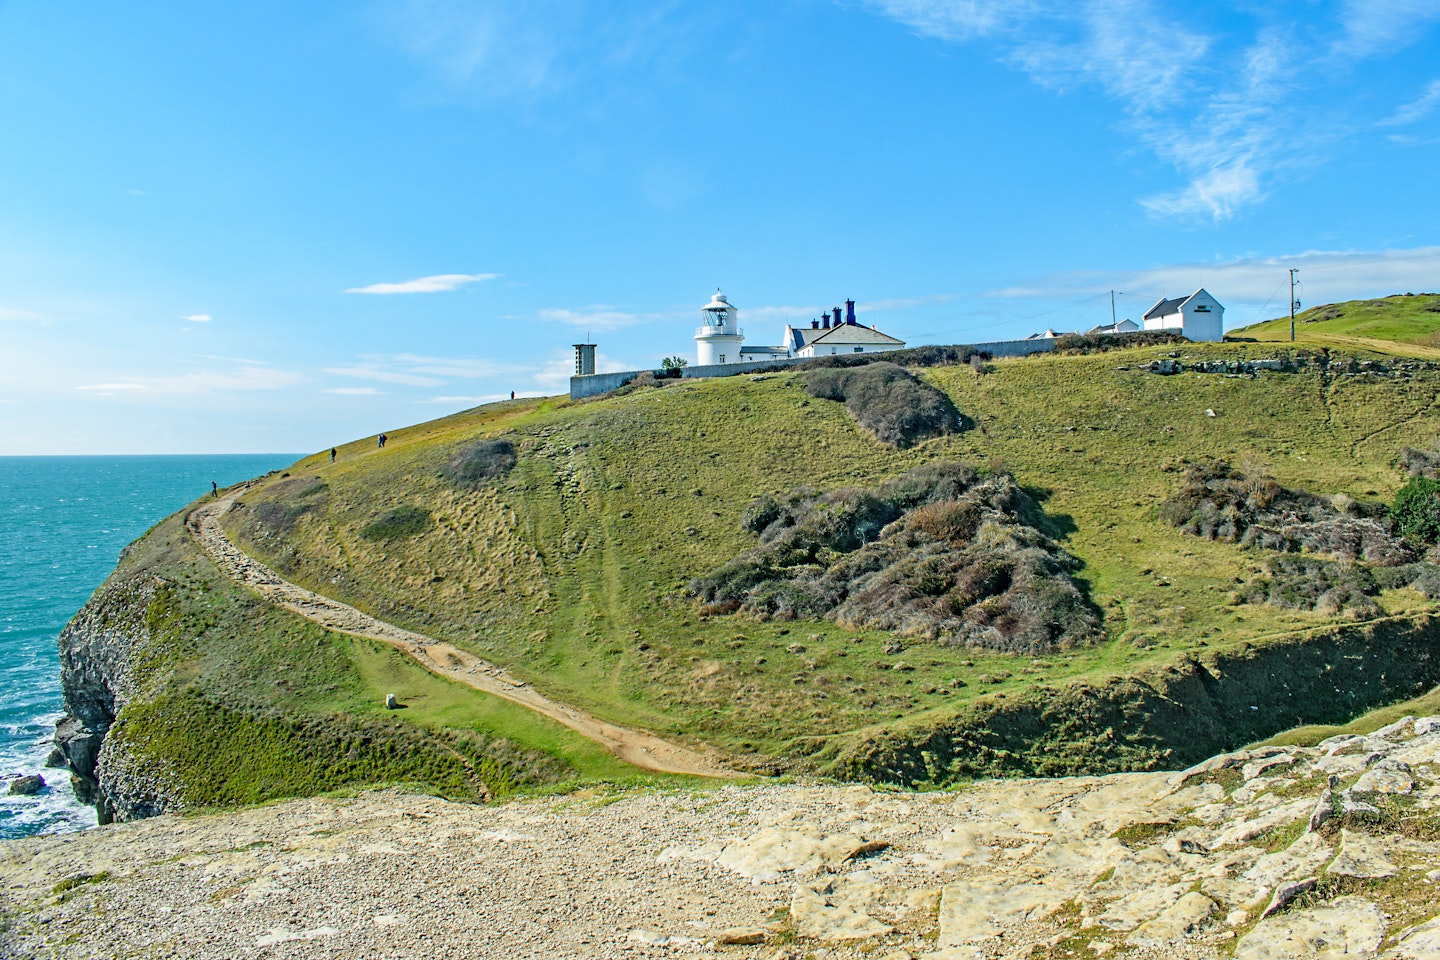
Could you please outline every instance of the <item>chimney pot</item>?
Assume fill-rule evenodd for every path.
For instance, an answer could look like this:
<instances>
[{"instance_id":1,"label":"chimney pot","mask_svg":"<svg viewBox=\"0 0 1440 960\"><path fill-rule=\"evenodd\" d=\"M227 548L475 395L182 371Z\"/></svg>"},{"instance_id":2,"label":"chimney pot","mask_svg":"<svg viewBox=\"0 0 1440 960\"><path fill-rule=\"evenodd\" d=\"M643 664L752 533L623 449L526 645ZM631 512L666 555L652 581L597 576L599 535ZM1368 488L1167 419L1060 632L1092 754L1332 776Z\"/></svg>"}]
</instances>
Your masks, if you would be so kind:
<instances>
[{"instance_id":1,"label":"chimney pot","mask_svg":"<svg viewBox=\"0 0 1440 960\"><path fill-rule=\"evenodd\" d=\"M812 329L819 329L819 320L812 320Z\"/></svg>"},{"instance_id":2,"label":"chimney pot","mask_svg":"<svg viewBox=\"0 0 1440 960\"><path fill-rule=\"evenodd\" d=\"M847 299L846 304L846 323L852 325L856 324L855 305L854 299Z\"/></svg>"},{"instance_id":3,"label":"chimney pot","mask_svg":"<svg viewBox=\"0 0 1440 960\"><path fill-rule=\"evenodd\" d=\"M821 323L823 329L830 329L830 318L828 313L823 315Z\"/></svg>"},{"instance_id":4,"label":"chimney pot","mask_svg":"<svg viewBox=\"0 0 1440 960\"><path fill-rule=\"evenodd\" d=\"M841 325L841 310L839 306L832 308L833 312L833 324L837 326Z\"/></svg>"}]
</instances>

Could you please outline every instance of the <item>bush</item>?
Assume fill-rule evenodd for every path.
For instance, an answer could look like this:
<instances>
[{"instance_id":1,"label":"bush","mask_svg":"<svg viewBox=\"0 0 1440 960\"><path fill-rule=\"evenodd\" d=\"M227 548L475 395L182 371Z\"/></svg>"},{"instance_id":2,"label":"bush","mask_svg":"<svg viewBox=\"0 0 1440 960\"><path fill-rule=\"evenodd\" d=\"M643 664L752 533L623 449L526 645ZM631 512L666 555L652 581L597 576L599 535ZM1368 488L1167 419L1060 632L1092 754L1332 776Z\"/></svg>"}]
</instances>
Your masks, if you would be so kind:
<instances>
[{"instance_id":1,"label":"bush","mask_svg":"<svg viewBox=\"0 0 1440 960\"><path fill-rule=\"evenodd\" d=\"M429 511L416 506L403 506L389 510L360 530L360 537L369 540L393 540L414 537L425 531L430 523Z\"/></svg>"},{"instance_id":2,"label":"bush","mask_svg":"<svg viewBox=\"0 0 1440 960\"><path fill-rule=\"evenodd\" d=\"M1345 614L1357 619L1365 619L1380 615L1382 611L1373 597L1381 588L1372 572L1363 564L1338 562L1312 557L1280 556L1267 561L1267 575L1250 582L1236 592L1236 600L1246 603L1263 603L1284 609L1314 611L1335 615Z\"/></svg>"},{"instance_id":3,"label":"bush","mask_svg":"<svg viewBox=\"0 0 1440 960\"><path fill-rule=\"evenodd\" d=\"M909 447L918 441L955 432L959 427L959 413L945 394L894 363L881 361L853 369L826 368L811 370L806 376L806 388L811 396L843 403L855 419L880 442L899 448Z\"/></svg>"},{"instance_id":4,"label":"bush","mask_svg":"<svg viewBox=\"0 0 1440 960\"><path fill-rule=\"evenodd\" d=\"M1171 331L1142 331L1133 333L1107 334L1066 334L1056 337L1054 351L1059 353L1084 355L1137 347L1184 343L1190 342L1181 334Z\"/></svg>"},{"instance_id":5,"label":"bush","mask_svg":"<svg viewBox=\"0 0 1440 960\"><path fill-rule=\"evenodd\" d=\"M1217 460L1188 467L1175 494L1160 506L1161 518L1193 535L1283 552L1318 551L1346 560L1362 560L1383 565L1396 565L1412 559L1412 551L1393 531L1382 504L1364 504L1348 499L1340 501L1342 509L1323 497L1286 488L1260 470L1238 470L1225 461Z\"/></svg>"},{"instance_id":6,"label":"bush","mask_svg":"<svg viewBox=\"0 0 1440 960\"><path fill-rule=\"evenodd\" d=\"M874 489L849 488L822 494L803 486L782 497L758 497L745 512L744 528L759 535L759 545L689 585L692 594L713 613L740 610L768 619L829 618L845 627L887 629L906 635L1003 651L1037 653L1087 642L1099 633L1099 618L1072 576L1080 564L1026 519L1039 511L1008 474L984 475L966 464L940 462L923 465Z\"/></svg>"},{"instance_id":7,"label":"bush","mask_svg":"<svg viewBox=\"0 0 1440 960\"><path fill-rule=\"evenodd\" d=\"M267 492L266 499L250 502L247 506L249 511L248 515L261 535L283 536L288 535L305 515L323 513L328 506L329 485L318 478L297 478L278 483Z\"/></svg>"},{"instance_id":8,"label":"bush","mask_svg":"<svg viewBox=\"0 0 1440 960\"><path fill-rule=\"evenodd\" d=\"M516 450L509 440L493 439L475 442L463 448L450 458L442 471L443 477L459 487L473 489L486 481L500 478L509 472L517 462Z\"/></svg>"},{"instance_id":9,"label":"bush","mask_svg":"<svg viewBox=\"0 0 1440 960\"><path fill-rule=\"evenodd\" d=\"M1440 539L1440 481L1423 476L1415 476L1399 491L1391 508L1390 514L1398 529L1404 536L1423 544L1433 544Z\"/></svg>"}]
</instances>

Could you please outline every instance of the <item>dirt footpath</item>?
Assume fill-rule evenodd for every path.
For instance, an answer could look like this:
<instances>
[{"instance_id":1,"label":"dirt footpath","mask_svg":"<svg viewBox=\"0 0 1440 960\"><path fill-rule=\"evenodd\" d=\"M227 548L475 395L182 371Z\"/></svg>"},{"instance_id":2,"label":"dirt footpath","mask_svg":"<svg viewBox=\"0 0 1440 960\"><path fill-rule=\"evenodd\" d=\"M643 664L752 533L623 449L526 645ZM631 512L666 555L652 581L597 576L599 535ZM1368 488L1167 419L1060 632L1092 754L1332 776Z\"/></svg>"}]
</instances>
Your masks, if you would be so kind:
<instances>
[{"instance_id":1,"label":"dirt footpath","mask_svg":"<svg viewBox=\"0 0 1440 960\"><path fill-rule=\"evenodd\" d=\"M286 581L268 567L246 554L226 536L219 519L233 506L233 497L208 502L192 511L186 519L186 528L217 565L236 581L276 604L331 630L382 642L404 652L432 673L516 703L551 718L603 746L628 763L652 771L713 777L739 777L715 758L648 733L605 722L575 708L554 701L490 663L456 647L385 622L349 606Z\"/></svg>"}]
</instances>

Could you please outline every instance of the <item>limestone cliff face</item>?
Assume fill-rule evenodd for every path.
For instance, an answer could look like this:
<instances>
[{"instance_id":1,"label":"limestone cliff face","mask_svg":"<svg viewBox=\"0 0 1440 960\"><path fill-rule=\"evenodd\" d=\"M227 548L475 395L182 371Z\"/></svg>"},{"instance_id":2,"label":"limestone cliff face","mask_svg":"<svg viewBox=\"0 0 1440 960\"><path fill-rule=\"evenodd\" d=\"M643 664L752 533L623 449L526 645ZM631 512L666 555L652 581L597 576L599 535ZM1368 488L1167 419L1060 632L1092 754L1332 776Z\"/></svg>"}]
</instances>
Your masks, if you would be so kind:
<instances>
[{"instance_id":1,"label":"limestone cliff face","mask_svg":"<svg viewBox=\"0 0 1440 960\"><path fill-rule=\"evenodd\" d=\"M66 760L78 798L96 806L101 824L158 815L170 806L156 777L135 768L106 737L118 723L123 723L124 706L135 696L134 667L149 645L147 614L160 582L151 576L119 582L112 576L64 628L58 640L65 716L57 725L55 741Z\"/></svg>"}]
</instances>

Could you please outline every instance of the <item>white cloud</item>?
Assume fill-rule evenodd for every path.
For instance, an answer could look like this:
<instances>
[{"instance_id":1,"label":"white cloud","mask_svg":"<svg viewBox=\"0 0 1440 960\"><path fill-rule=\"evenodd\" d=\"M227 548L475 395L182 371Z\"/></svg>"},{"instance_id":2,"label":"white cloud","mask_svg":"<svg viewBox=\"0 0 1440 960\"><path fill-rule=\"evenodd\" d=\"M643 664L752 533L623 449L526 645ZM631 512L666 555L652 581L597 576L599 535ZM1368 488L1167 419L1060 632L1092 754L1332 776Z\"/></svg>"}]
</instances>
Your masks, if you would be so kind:
<instances>
[{"instance_id":1,"label":"white cloud","mask_svg":"<svg viewBox=\"0 0 1440 960\"><path fill-rule=\"evenodd\" d=\"M980 44L996 59L1023 71L1042 86L1064 92L1081 85L1099 89L1123 110L1122 133L1147 148L1184 178L1184 185L1138 200L1153 216L1222 222L1266 198L1270 184L1308 165L1323 162L1333 140L1354 134L1362 125L1345 116L1344 90L1318 108L1325 118L1318 121L1314 103L1301 103L1299 95L1357 69L1356 56L1415 41L1440 13L1436 0L1344 0L1337 23L1314 16L1282 27L1262 25L1248 36L1232 27L1209 29L1204 5L1181 7L1158 0L1029 0L1012 4L997 0L870 0L871 7L925 35L949 42ZM1397 112L1397 123L1429 111L1435 104L1424 98Z\"/></svg>"},{"instance_id":2,"label":"white cloud","mask_svg":"<svg viewBox=\"0 0 1440 960\"><path fill-rule=\"evenodd\" d=\"M1415 41L1420 35L1428 21L1440 20L1440 7L1432 0L1345 0L1340 19L1345 34L1334 44L1334 52L1348 56L1365 57L1390 53Z\"/></svg>"},{"instance_id":3,"label":"white cloud","mask_svg":"<svg viewBox=\"0 0 1440 960\"><path fill-rule=\"evenodd\" d=\"M379 295L450 292L470 284L491 280L502 276L497 273L479 273L475 274L450 274L434 275L396 283L378 283L365 286L346 289L345 293Z\"/></svg>"},{"instance_id":4,"label":"white cloud","mask_svg":"<svg viewBox=\"0 0 1440 960\"><path fill-rule=\"evenodd\" d=\"M1379 122L1379 126L1394 126L1405 125L1416 122L1431 113L1440 103L1440 79L1434 79L1428 83L1417 99L1398 108L1393 115Z\"/></svg>"},{"instance_id":5,"label":"white cloud","mask_svg":"<svg viewBox=\"0 0 1440 960\"><path fill-rule=\"evenodd\" d=\"M563 323L592 330L612 330L636 324L648 319L659 319L654 315L647 317L601 305L596 305L575 310L556 308L541 309L538 314L541 320Z\"/></svg>"},{"instance_id":6,"label":"white cloud","mask_svg":"<svg viewBox=\"0 0 1440 960\"><path fill-rule=\"evenodd\" d=\"M193 314L180 317L185 321L193 323L207 323L212 321L212 316L208 314Z\"/></svg>"},{"instance_id":7,"label":"white cloud","mask_svg":"<svg viewBox=\"0 0 1440 960\"><path fill-rule=\"evenodd\" d=\"M1285 312L1290 267L1297 268L1302 299L1309 305L1409 292L1427 292L1435 289L1440 245L1414 248L1367 251L1307 251L1291 255L1163 265L1115 273L1075 272L1054 275L1030 284L990 292L989 296L1035 300L1104 297L1112 287L1127 297L1121 315L1133 315L1160 298L1187 295L1202 286L1227 306L1227 326L1241 326Z\"/></svg>"},{"instance_id":8,"label":"white cloud","mask_svg":"<svg viewBox=\"0 0 1440 960\"><path fill-rule=\"evenodd\" d=\"M423 376L412 373L381 369L375 366L357 366L323 368L325 373L335 375L412 386L436 386L444 381L430 376Z\"/></svg>"},{"instance_id":9,"label":"white cloud","mask_svg":"<svg viewBox=\"0 0 1440 960\"><path fill-rule=\"evenodd\" d=\"M548 359L541 369L533 374L532 381L544 391L543 395L552 395L568 392L570 377L574 374L575 363L573 354L557 352ZM596 373L622 372L628 370L643 369L642 365L619 361L597 350L596 365Z\"/></svg>"},{"instance_id":10,"label":"white cloud","mask_svg":"<svg viewBox=\"0 0 1440 960\"><path fill-rule=\"evenodd\" d=\"M352 396L371 396L384 395L384 392L372 387L343 387L324 389L322 392L329 394Z\"/></svg>"},{"instance_id":11,"label":"white cloud","mask_svg":"<svg viewBox=\"0 0 1440 960\"><path fill-rule=\"evenodd\" d=\"M99 396L130 395L180 395L191 396L216 392L276 390L295 385L305 379L298 373L254 365L242 365L230 370L204 370L177 376L147 377L132 377L125 380L76 386L76 389Z\"/></svg>"},{"instance_id":12,"label":"white cloud","mask_svg":"<svg viewBox=\"0 0 1440 960\"><path fill-rule=\"evenodd\" d=\"M37 321L43 324L49 322L43 315L28 310L0 307L0 322L14 322Z\"/></svg>"}]
</instances>

